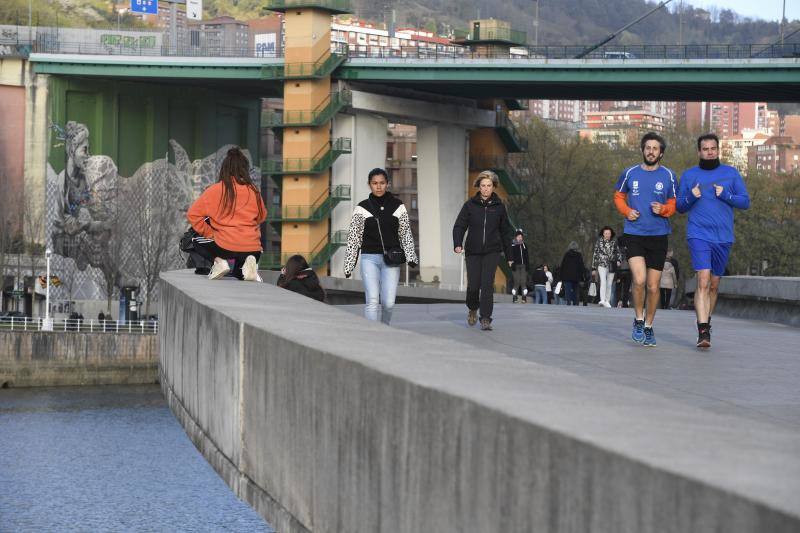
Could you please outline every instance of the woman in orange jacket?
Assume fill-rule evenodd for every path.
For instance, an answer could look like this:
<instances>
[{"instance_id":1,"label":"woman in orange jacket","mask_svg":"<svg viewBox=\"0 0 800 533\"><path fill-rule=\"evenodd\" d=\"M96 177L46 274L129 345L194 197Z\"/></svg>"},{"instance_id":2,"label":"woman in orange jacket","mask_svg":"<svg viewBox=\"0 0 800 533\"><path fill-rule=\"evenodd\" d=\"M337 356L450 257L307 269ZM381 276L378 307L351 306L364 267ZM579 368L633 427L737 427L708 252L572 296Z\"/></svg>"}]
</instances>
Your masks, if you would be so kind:
<instances>
[{"instance_id":1,"label":"woman in orange jacket","mask_svg":"<svg viewBox=\"0 0 800 533\"><path fill-rule=\"evenodd\" d=\"M238 147L229 149L220 169L218 182L207 188L188 210L187 217L191 225L199 235L194 239L195 251L213 263L208 279L220 279L232 270L228 259L233 261L233 276L248 281L261 281L257 268L257 263L262 251L260 226L266 219L266 210L261 195L249 175L250 163Z\"/></svg>"}]
</instances>

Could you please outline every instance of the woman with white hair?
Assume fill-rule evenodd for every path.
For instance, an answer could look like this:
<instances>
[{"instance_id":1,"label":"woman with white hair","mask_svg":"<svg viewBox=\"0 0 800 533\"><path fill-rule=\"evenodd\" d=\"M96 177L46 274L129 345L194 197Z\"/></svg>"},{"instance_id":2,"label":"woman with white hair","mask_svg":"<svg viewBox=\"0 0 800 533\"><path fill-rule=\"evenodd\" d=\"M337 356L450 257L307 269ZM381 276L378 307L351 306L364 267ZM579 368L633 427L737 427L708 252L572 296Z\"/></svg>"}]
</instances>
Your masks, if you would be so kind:
<instances>
[{"instance_id":1,"label":"woman with white hair","mask_svg":"<svg viewBox=\"0 0 800 533\"><path fill-rule=\"evenodd\" d=\"M491 330L495 273L500 259L501 252L505 254L507 260L511 258L510 244L513 236L513 230L509 222L506 207L495 192L499 182L497 174L488 170L480 173L473 186L479 190L474 196L465 202L455 222L453 230L454 250L457 254L466 253L467 283L466 304L468 308L468 324L472 327L478 320L478 311L480 311L481 330Z\"/></svg>"}]
</instances>

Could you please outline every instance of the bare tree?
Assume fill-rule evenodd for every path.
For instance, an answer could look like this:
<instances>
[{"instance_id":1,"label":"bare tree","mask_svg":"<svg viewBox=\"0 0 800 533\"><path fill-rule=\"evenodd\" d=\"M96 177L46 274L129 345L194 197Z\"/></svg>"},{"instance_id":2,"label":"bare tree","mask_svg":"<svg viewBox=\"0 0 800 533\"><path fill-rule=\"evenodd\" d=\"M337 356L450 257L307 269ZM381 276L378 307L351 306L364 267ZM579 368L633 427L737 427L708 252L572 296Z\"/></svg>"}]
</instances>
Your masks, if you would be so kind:
<instances>
[{"instance_id":1,"label":"bare tree","mask_svg":"<svg viewBox=\"0 0 800 533\"><path fill-rule=\"evenodd\" d=\"M181 187L173 168L165 158L142 166L129 181L125 194L125 225L129 230L128 236L131 253L130 263L131 269L129 275L139 281L141 293L144 299L144 313L149 316L151 304L157 296L159 274L165 270L178 267L182 263L177 244L180 235L185 225L185 219L180 207L187 203L188 198L183 198L188 192L185 187Z\"/></svg>"},{"instance_id":2,"label":"bare tree","mask_svg":"<svg viewBox=\"0 0 800 533\"><path fill-rule=\"evenodd\" d=\"M30 195L26 195L24 200L23 221L23 241L24 248L30 262L30 267L31 275L36 277L37 263L36 259L41 257L44 252L45 215L43 202L34 202Z\"/></svg>"}]
</instances>

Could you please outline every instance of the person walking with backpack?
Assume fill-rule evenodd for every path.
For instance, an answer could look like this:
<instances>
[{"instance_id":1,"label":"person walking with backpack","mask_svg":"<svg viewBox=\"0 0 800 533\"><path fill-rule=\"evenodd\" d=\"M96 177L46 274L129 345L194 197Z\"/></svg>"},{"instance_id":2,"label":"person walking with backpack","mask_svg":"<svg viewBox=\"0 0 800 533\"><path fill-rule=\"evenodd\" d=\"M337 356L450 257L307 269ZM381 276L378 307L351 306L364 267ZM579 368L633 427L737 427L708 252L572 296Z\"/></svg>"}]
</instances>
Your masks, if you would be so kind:
<instances>
[{"instance_id":1,"label":"person walking with backpack","mask_svg":"<svg viewBox=\"0 0 800 533\"><path fill-rule=\"evenodd\" d=\"M494 280L502 252L512 266L510 245L512 238L512 229L509 222L506 207L494 191L500 182L496 173L487 170L480 173L473 186L479 190L475 195L464 203L458 215L453 228L453 241L455 254L466 253L467 282L466 304L468 308L467 323L472 327L480 318L481 330L491 330L493 306Z\"/></svg>"},{"instance_id":2,"label":"person walking with backpack","mask_svg":"<svg viewBox=\"0 0 800 533\"><path fill-rule=\"evenodd\" d=\"M387 170L376 168L369 172L368 181L371 192L367 199L360 202L353 212L348 232L344 268L345 277L349 279L360 255L361 259L360 271L365 293L365 303L364 316L369 320L379 320L385 324L390 324L400 276L400 266L406 262L413 268L418 262L408 214L403 202L388 191L389 181Z\"/></svg>"}]
</instances>

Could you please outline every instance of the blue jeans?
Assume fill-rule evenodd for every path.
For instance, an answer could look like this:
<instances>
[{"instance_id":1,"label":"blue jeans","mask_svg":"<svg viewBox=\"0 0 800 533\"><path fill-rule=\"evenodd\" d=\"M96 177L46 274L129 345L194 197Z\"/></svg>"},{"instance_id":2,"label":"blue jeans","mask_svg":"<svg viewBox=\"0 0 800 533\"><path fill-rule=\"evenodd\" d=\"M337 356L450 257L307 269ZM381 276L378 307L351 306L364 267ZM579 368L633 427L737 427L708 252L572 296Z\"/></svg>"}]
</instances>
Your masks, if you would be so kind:
<instances>
[{"instance_id":1,"label":"blue jeans","mask_svg":"<svg viewBox=\"0 0 800 533\"><path fill-rule=\"evenodd\" d=\"M366 319L378 321L378 311L382 306L381 321L385 324L389 325L395 300L401 270L399 266L388 267L385 263L382 254L361 254L360 268L365 294L366 303L364 313Z\"/></svg>"},{"instance_id":2,"label":"blue jeans","mask_svg":"<svg viewBox=\"0 0 800 533\"><path fill-rule=\"evenodd\" d=\"M534 304L547 304L547 295L546 286L540 285L535 285L534 290Z\"/></svg>"},{"instance_id":3,"label":"blue jeans","mask_svg":"<svg viewBox=\"0 0 800 533\"><path fill-rule=\"evenodd\" d=\"M578 302L580 286L579 288L579 282L575 281L564 281L565 299L567 305L572 305L576 306L579 305L579 300Z\"/></svg>"}]
</instances>

